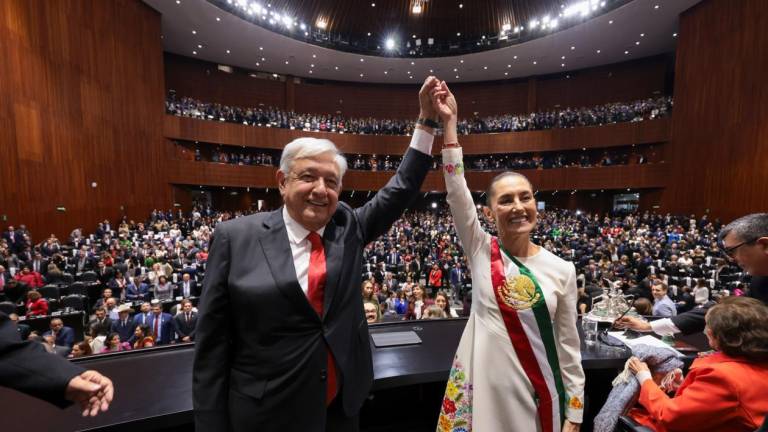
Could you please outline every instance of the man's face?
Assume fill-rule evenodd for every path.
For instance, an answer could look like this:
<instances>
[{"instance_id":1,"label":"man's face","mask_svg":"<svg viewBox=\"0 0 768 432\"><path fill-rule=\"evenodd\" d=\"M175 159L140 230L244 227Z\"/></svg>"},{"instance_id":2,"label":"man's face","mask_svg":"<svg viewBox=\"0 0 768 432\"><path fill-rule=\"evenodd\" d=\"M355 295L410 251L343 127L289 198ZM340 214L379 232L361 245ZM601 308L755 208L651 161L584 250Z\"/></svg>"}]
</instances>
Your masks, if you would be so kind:
<instances>
[{"instance_id":1,"label":"man's face","mask_svg":"<svg viewBox=\"0 0 768 432\"><path fill-rule=\"evenodd\" d=\"M365 303L364 306L364 310L366 318L367 323L375 323L377 320L376 306L374 304L370 303Z\"/></svg>"},{"instance_id":2,"label":"man's face","mask_svg":"<svg viewBox=\"0 0 768 432\"><path fill-rule=\"evenodd\" d=\"M290 216L305 228L311 231L315 231L325 226L330 220L338 205L338 197L341 187L341 179L339 169L332 153L325 153L314 157L295 160L289 173L284 173L278 169L277 176L280 192Z\"/></svg>"},{"instance_id":3,"label":"man's face","mask_svg":"<svg viewBox=\"0 0 768 432\"><path fill-rule=\"evenodd\" d=\"M652 290L652 294L654 298L659 300L663 298L666 294L668 292L664 289L662 285L653 285L651 289Z\"/></svg>"},{"instance_id":4,"label":"man's face","mask_svg":"<svg viewBox=\"0 0 768 432\"><path fill-rule=\"evenodd\" d=\"M182 307L183 312L187 313L192 311L193 307L191 303L185 303Z\"/></svg>"},{"instance_id":5,"label":"man's face","mask_svg":"<svg viewBox=\"0 0 768 432\"><path fill-rule=\"evenodd\" d=\"M112 310L116 305L116 301L114 298L110 298L106 300L105 304L108 310Z\"/></svg>"},{"instance_id":6,"label":"man's face","mask_svg":"<svg viewBox=\"0 0 768 432\"><path fill-rule=\"evenodd\" d=\"M53 332L58 332L63 326L63 322L60 320L56 319L51 321L50 327Z\"/></svg>"},{"instance_id":7,"label":"man's face","mask_svg":"<svg viewBox=\"0 0 768 432\"><path fill-rule=\"evenodd\" d=\"M190 275L187 273L186 272L183 276L183 281L186 282L190 280Z\"/></svg>"},{"instance_id":8,"label":"man's face","mask_svg":"<svg viewBox=\"0 0 768 432\"><path fill-rule=\"evenodd\" d=\"M160 305L156 305L152 307L152 310L153 314L159 316L162 312L162 308Z\"/></svg>"},{"instance_id":9,"label":"man's face","mask_svg":"<svg viewBox=\"0 0 768 432\"><path fill-rule=\"evenodd\" d=\"M143 303L140 308L140 310L141 312L146 314L147 313L151 310L151 307L149 303Z\"/></svg>"},{"instance_id":10,"label":"man's face","mask_svg":"<svg viewBox=\"0 0 768 432\"><path fill-rule=\"evenodd\" d=\"M723 244L725 251L737 246L730 256L740 267L748 273L754 276L763 276L768 275L768 237L763 237L758 239L753 242L739 246L738 245L743 243L745 239L742 239L732 232L723 239Z\"/></svg>"},{"instance_id":11,"label":"man's face","mask_svg":"<svg viewBox=\"0 0 768 432\"><path fill-rule=\"evenodd\" d=\"M95 313L96 318L100 320L104 318L106 314L104 310L102 309L97 309Z\"/></svg>"},{"instance_id":12,"label":"man's face","mask_svg":"<svg viewBox=\"0 0 768 432\"><path fill-rule=\"evenodd\" d=\"M108 288L103 291L103 296L106 300L107 299L111 297L112 297L112 290Z\"/></svg>"}]
</instances>

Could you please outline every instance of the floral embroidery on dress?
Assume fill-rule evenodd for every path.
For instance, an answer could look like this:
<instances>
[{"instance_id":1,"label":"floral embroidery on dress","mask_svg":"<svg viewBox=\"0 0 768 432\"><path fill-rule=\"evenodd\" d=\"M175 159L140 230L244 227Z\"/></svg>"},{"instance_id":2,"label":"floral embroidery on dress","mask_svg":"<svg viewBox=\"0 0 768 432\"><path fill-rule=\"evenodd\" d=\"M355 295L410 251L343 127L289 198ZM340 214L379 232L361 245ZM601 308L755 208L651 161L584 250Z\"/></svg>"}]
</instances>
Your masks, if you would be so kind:
<instances>
[{"instance_id":1,"label":"floral embroidery on dress","mask_svg":"<svg viewBox=\"0 0 768 432\"><path fill-rule=\"evenodd\" d=\"M437 432L470 432L472 423L472 384L467 379L464 367L459 360L455 357L450 373L442 405L437 428Z\"/></svg>"}]
</instances>

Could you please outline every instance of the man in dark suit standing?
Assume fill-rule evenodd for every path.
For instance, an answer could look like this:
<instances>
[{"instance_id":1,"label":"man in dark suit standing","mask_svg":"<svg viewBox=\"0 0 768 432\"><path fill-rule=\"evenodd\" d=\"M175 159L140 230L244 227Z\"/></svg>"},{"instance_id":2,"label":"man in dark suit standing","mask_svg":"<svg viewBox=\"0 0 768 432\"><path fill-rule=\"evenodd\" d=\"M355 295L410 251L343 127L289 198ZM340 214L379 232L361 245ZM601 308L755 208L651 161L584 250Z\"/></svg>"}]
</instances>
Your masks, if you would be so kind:
<instances>
[{"instance_id":1,"label":"man in dark suit standing","mask_svg":"<svg viewBox=\"0 0 768 432\"><path fill-rule=\"evenodd\" d=\"M193 312L193 306L191 301L187 299L181 300L181 311L174 318L174 326L177 337L177 342L192 342L195 338L195 331L197 323L197 313Z\"/></svg>"},{"instance_id":2,"label":"man in dark suit standing","mask_svg":"<svg viewBox=\"0 0 768 432\"><path fill-rule=\"evenodd\" d=\"M357 210L338 202L346 161L331 141L300 137L285 147L276 177L285 205L279 210L235 219L217 225L208 261L196 333L193 390L196 429L207 431L359 431L358 413L371 388L373 374L369 336L360 293L363 247L387 231L417 194L430 166L434 113L428 93L439 81L429 76L419 94L421 114L408 151L393 178L365 205Z\"/></svg>"},{"instance_id":3,"label":"man in dark suit standing","mask_svg":"<svg viewBox=\"0 0 768 432\"><path fill-rule=\"evenodd\" d=\"M173 339L174 326L173 323L173 317L168 313L162 312L162 303L158 302L152 304L152 312L149 317L150 318L148 324L152 332L156 345L170 344Z\"/></svg>"},{"instance_id":4,"label":"man in dark suit standing","mask_svg":"<svg viewBox=\"0 0 768 432\"><path fill-rule=\"evenodd\" d=\"M50 323L50 330L44 333L43 336L53 336L55 339L55 345L65 347L71 348L74 343L74 330L70 327L64 326L63 321L59 318L53 318Z\"/></svg>"},{"instance_id":5,"label":"man in dark suit standing","mask_svg":"<svg viewBox=\"0 0 768 432\"><path fill-rule=\"evenodd\" d=\"M130 316L133 311L128 304L123 304L117 308L118 320L112 321L110 331L118 333L120 336L121 341L128 341L133 335L135 328L133 321Z\"/></svg>"},{"instance_id":6,"label":"man in dark suit standing","mask_svg":"<svg viewBox=\"0 0 768 432\"><path fill-rule=\"evenodd\" d=\"M190 273L184 273L181 281L177 285L177 293L184 298L197 297L200 295L198 291L197 283L191 279Z\"/></svg>"}]
</instances>

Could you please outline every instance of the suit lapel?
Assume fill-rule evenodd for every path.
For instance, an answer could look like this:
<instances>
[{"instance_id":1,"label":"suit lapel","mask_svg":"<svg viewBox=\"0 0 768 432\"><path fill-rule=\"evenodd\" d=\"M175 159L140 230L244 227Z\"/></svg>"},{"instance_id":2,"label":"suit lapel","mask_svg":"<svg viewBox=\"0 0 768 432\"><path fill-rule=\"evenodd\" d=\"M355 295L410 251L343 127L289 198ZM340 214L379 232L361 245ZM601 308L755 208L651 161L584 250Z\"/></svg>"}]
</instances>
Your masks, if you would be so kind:
<instances>
[{"instance_id":1,"label":"suit lapel","mask_svg":"<svg viewBox=\"0 0 768 432\"><path fill-rule=\"evenodd\" d=\"M263 223L268 232L259 241L262 248L267 264L279 290L304 314L313 316L319 319L318 315L311 306L297 279L290 243L284 221L282 217L282 210L278 209L272 212Z\"/></svg>"}]
</instances>

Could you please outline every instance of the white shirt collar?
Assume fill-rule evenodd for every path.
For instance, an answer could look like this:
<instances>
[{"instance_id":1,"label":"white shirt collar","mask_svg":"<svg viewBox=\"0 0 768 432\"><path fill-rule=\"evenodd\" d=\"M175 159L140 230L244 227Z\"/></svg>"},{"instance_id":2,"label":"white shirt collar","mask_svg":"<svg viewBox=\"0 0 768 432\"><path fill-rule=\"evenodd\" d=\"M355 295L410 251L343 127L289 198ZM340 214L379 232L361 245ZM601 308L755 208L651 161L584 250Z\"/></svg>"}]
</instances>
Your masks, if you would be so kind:
<instances>
[{"instance_id":1,"label":"white shirt collar","mask_svg":"<svg viewBox=\"0 0 768 432\"><path fill-rule=\"evenodd\" d=\"M310 231L305 228L299 223L292 218L289 214L286 207L283 206L282 214L288 235L290 241L295 244L298 244L305 240L308 235L309 235ZM317 232L322 239L325 227L321 227Z\"/></svg>"}]
</instances>

